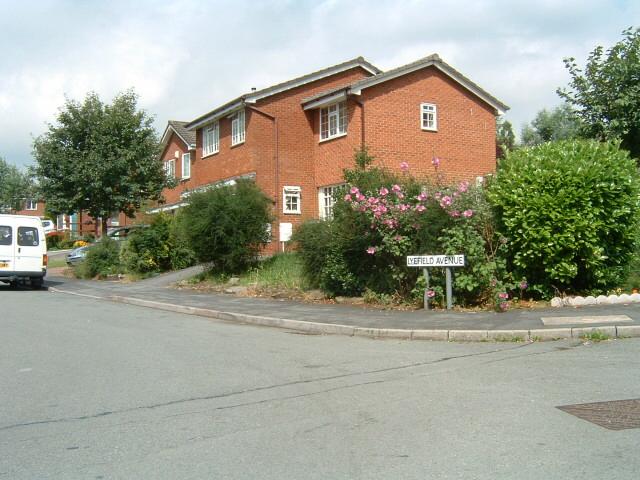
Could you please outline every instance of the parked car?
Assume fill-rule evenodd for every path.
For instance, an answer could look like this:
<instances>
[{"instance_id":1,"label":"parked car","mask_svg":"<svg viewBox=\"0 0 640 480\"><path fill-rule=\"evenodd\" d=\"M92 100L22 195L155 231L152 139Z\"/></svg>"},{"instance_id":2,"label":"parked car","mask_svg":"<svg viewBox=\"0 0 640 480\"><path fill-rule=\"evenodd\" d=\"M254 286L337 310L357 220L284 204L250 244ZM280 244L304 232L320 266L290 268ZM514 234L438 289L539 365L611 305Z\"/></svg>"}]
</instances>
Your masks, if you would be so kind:
<instances>
[{"instance_id":1,"label":"parked car","mask_svg":"<svg viewBox=\"0 0 640 480\"><path fill-rule=\"evenodd\" d=\"M31 216L0 214L0 281L16 286L18 282L28 280L33 288L40 288L47 271L48 260L46 243L42 223L39 218Z\"/></svg>"},{"instance_id":2,"label":"parked car","mask_svg":"<svg viewBox=\"0 0 640 480\"><path fill-rule=\"evenodd\" d=\"M116 241L125 241L130 234L136 231L149 227L149 225L139 224L141 225L133 225L121 227L117 227L107 232L107 237L108 237ZM66 262L69 267L83 262L89 249L95 245L95 243L72 249L66 256ZM100 242L100 239L96 240Z\"/></svg>"},{"instance_id":3,"label":"parked car","mask_svg":"<svg viewBox=\"0 0 640 480\"><path fill-rule=\"evenodd\" d=\"M48 219L43 219L42 222L43 227L45 236L56 234L56 227L53 221Z\"/></svg>"}]
</instances>

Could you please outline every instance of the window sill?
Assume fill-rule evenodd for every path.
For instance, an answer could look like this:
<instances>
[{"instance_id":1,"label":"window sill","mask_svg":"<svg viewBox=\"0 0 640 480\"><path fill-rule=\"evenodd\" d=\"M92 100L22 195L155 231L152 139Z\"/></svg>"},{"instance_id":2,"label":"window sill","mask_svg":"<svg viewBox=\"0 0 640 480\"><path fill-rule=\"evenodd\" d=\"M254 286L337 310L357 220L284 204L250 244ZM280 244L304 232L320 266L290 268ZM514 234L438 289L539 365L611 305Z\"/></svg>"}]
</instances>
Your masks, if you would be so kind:
<instances>
[{"instance_id":1,"label":"window sill","mask_svg":"<svg viewBox=\"0 0 640 480\"><path fill-rule=\"evenodd\" d=\"M188 177L183 177L179 179L181 180L178 180L182 183L189 181L191 177L190 176Z\"/></svg>"},{"instance_id":2,"label":"window sill","mask_svg":"<svg viewBox=\"0 0 640 480\"><path fill-rule=\"evenodd\" d=\"M216 151L212 153L206 154L208 155L204 155L200 158L204 159L210 157L211 157L218 154L219 152L219 150Z\"/></svg>"},{"instance_id":3,"label":"window sill","mask_svg":"<svg viewBox=\"0 0 640 480\"><path fill-rule=\"evenodd\" d=\"M283 210L283 214L288 215L301 215L301 212L284 211Z\"/></svg>"},{"instance_id":4,"label":"window sill","mask_svg":"<svg viewBox=\"0 0 640 480\"><path fill-rule=\"evenodd\" d=\"M234 148L242 145L246 142L243 140L242 142L234 143L236 144L231 144L231 148Z\"/></svg>"},{"instance_id":5,"label":"window sill","mask_svg":"<svg viewBox=\"0 0 640 480\"><path fill-rule=\"evenodd\" d=\"M422 131L427 131L436 132L438 131L437 128L431 128L421 127Z\"/></svg>"},{"instance_id":6,"label":"window sill","mask_svg":"<svg viewBox=\"0 0 640 480\"><path fill-rule=\"evenodd\" d=\"M329 141L347 136L347 132L341 134L332 136L324 139L320 139L319 142L320 143L328 142Z\"/></svg>"}]
</instances>

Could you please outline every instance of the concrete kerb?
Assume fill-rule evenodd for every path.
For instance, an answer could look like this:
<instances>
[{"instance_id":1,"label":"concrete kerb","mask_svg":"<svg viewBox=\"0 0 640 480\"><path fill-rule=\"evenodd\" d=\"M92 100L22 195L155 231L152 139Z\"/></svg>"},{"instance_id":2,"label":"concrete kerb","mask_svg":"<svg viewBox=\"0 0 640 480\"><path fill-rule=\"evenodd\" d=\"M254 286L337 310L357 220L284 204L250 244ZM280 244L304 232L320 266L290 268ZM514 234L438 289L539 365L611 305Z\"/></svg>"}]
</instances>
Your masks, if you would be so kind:
<instances>
[{"instance_id":1,"label":"concrete kerb","mask_svg":"<svg viewBox=\"0 0 640 480\"><path fill-rule=\"evenodd\" d=\"M596 331L607 335L612 338L640 337L640 325L575 327L571 328L516 330L456 330L434 329L397 329L371 328L337 324L313 322L220 311L210 309L173 304L116 295L100 297L50 288L54 292L83 296L139 306L239 323L273 327L319 334L332 334L373 338L466 342L547 341L574 338L581 338Z\"/></svg>"}]
</instances>

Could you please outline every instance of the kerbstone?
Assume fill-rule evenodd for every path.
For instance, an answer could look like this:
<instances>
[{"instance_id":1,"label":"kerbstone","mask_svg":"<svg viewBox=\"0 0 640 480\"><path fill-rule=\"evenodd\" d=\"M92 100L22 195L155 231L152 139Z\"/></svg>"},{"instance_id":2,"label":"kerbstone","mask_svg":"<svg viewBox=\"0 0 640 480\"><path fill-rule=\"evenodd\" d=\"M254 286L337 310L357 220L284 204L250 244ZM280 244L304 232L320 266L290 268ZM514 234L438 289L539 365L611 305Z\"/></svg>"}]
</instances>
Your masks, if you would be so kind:
<instances>
[{"instance_id":1,"label":"kerbstone","mask_svg":"<svg viewBox=\"0 0 640 480\"><path fill-rule=\"evenodd\" d=\"M496 341L529 341L529 330L488 330L488 339Z\"/></svg>"},{"instance_id":2,"label":"kerbstone","mask_svg":"<svg viewBox=\"0 0 640 480\"><path fill-rule=\"evenodd\" d=\"M446 341L449 339L449 330L413 330L411 339L416 340L423 340Z\"/></svg>"},{"instance_id":3,"label":"kerbstone","mask_svg":"<svg viewBox=\"0 0 640 480\"><path fill-rule=\"evenodd\" d=\"M571 338L571 328L561 328L557 329L540 329L530 330L530 339L534 341L544 341L560 339L564 339Z\"/></svg>"},{"instance_id":4,"label":"kerbstone","mask_svg":"<svg viewBox=\"0 0 640 480\"><path fill-rule=\"evenodd\" d=\"M600 295L596 297L596 300L597 304L605 304L605 305L610 303L609 301L609 297L602 295Z\"/></svg>"},{"instance_id":5,"label":"kerbstone","mask_svg":"<svg viewBox=\"0 0 640 480\"><path fill-rule=\"evenodd\" d=\"M597 299L593 296L587 296L584 300L584 304L585 306L590 305L596 305L597 303Z\"/></svg>"},{"instance_id":6,"label":"kerbstone","mask_svg":"<svg viewBox=\"0 0 640 480\"><path fill-rule=\"evenodd\" d=\"M616 326L616 332L618 337L640 337L640 325L635 325L631 326Z\"/></svg>"},{"instance_id":7,"label":"kerbstone","mask_svg":"<svg viewBox=\"0 0 640 480\"><path fill-rule=\"evenodd\" d=\"M486 330L449 330L449 341L483 341L488 340L488 334Z\"/></svg>"},{"instance_id":8,"label":"kerbstone","mask_svg":"<svg viewBox=\"0 0 640 480\"><path fill-rule=\"evenodd\" d=\"M580 338L592 333L597 332L607 335L612 338L616 338L616 326L598 326L596 327L580 327L572 328L572 338Z\"/></svg>"}]
</instances>

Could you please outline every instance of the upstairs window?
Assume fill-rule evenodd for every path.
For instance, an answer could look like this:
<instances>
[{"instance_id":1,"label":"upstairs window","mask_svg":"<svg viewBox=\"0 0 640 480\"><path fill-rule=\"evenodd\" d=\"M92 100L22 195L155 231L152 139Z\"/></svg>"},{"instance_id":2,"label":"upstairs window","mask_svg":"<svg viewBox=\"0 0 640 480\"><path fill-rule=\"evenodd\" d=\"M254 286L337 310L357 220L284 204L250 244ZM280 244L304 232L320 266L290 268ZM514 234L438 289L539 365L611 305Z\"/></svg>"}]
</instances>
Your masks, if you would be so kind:
<instances>
[{"instance_id":1,"label":"upstairs window","mask_svg":"<svg viewBox=\"0 0 640 480\"><path fill-rule=\"evenodd\" d=\"M186 153L182 155L182 168L181 177L182 179L186 179L190 178L190 163L191 165L190 157L190 153Z\"/></svg>"},{"instance_id":2,"label":"upstairs window","mask_svg":"<svg viewBox=\"0 0 640 480\"><path fill-rule=\"evenodd\" d=\"M211 155L219 151L219 123L215 122L214 124L203 129L203 151L202 156Z\"/></svg>"},{"instance_id":3,"label":"upstairs window","mask_svg":"<svg viewBox=\"0 0 640 480\"><path fill-rule=\"evenodd\" d=\"M293 214L301 214L301 188L297 186L285 186L283 190L283 212Z\"/></svg>"},{"instance_id":4,"label":"upstairs window","mask_svg":"<svg viewBox=\"0 0 640 480\"><path fill-rule=\"evenodd\" d=\"M346 106L346 102L341 102L325 108L320 109L320 140L325 140L340 136L345 135L347 131Z\"/></svg>"},{"instance_id":5,"label":"upstairs window","mask_svg":"<svg viewBox=\"0 0 640 480\"><path fill-rule=\"evenodd\" d=\"M36 201L32 199L27 199L25 203L25 209L34 211L37 210L37 201Z\"/></svg>"},{"instance_id":6,"label":"upstairs window","mask_svg":"<svg viewBox=\"0 0 640 480\"><path fill-rule=\"evenodd\" d=\"M437 107L435 104L423 103L421 106L421 128L424 130L437 131Z\"/></svg>"},{"instance_id":7,"label":"upstairs window","mask_svg":"<svg viewBox=\"0 0 640 480\"><path fill-rule=\"evenodd\" d=\"M231 116L232 142L232 146L240 144L245 141L245 113L243 109Z\"/></svg>"},{"instance_id":8,"label":"upstairs window","mask_svg":"<svg viewBox=\"0 0 640 480\"><path fill-rule=\"evenodd\" d=\"M175 160L172 159L164 162L164 167L165 173L168 178L175 178Z\"/></svg>"}]
</instances>

